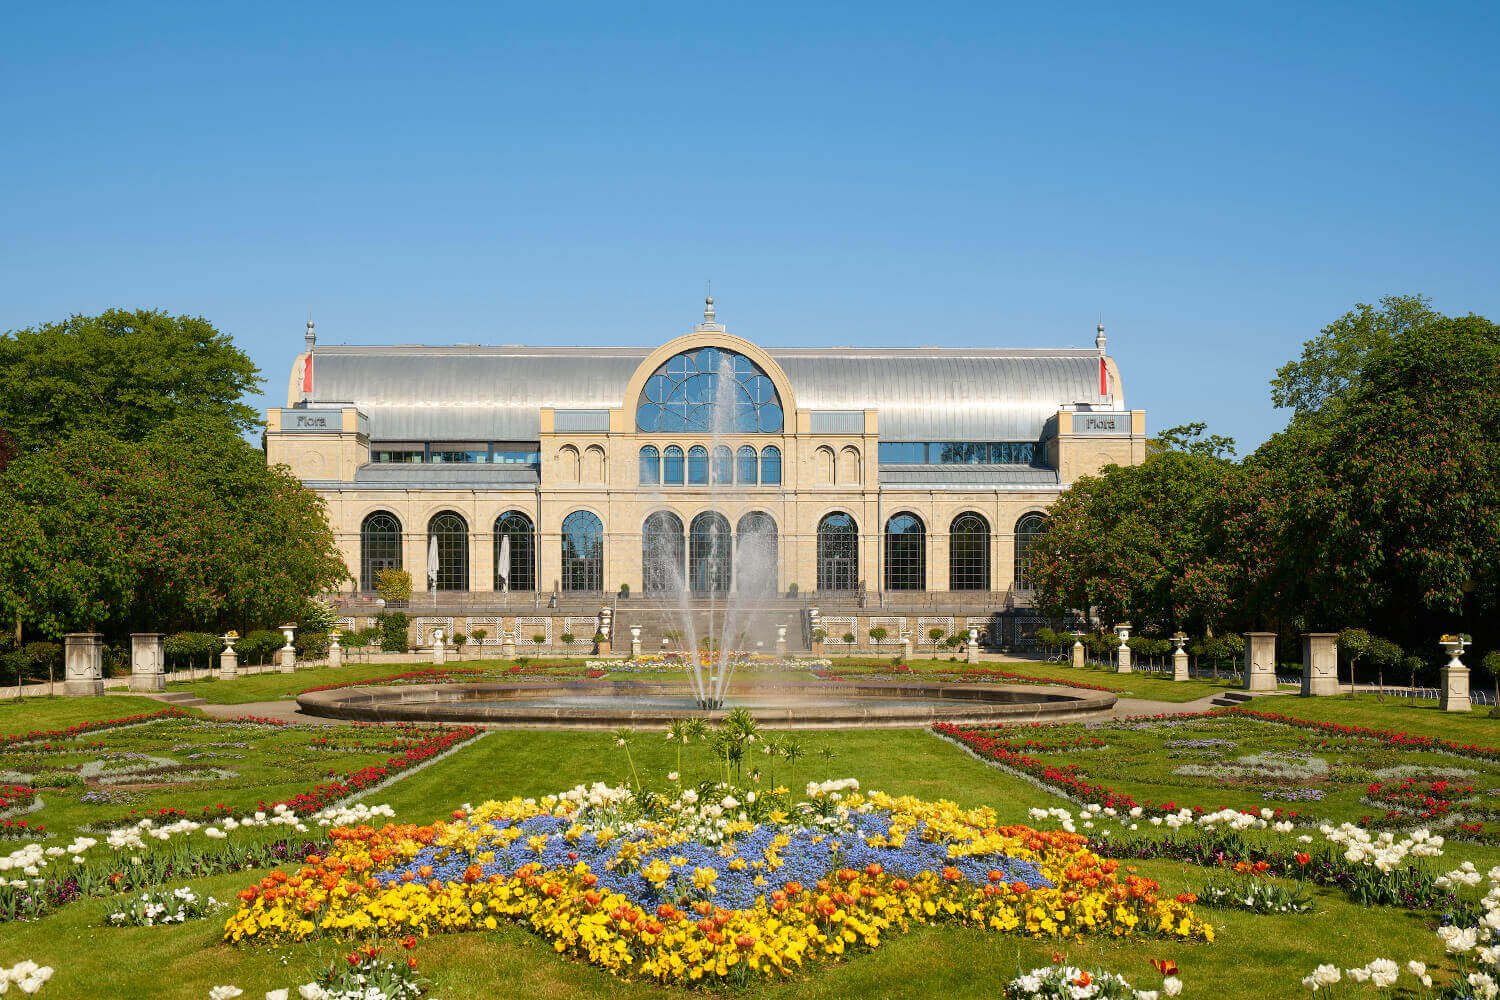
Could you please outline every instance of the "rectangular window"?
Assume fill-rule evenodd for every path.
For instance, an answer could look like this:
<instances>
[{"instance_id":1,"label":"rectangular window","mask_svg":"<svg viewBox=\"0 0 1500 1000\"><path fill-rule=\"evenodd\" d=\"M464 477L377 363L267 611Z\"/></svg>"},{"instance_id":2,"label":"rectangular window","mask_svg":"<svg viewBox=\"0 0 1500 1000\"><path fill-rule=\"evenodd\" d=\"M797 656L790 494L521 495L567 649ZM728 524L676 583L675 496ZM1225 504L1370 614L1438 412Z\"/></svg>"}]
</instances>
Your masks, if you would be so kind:
<instances>
[{"instance_id":1,"label":"rectangular window","mask_svg":"<svg viewBox=\"0 0 1500 1000\"><path fill-rule=\"evenodd\" d=\"M540 456L539 445L530 444L502 443L497 443L492 446L490 461L495 464L527 466L540 466Z\"/></svg>"},{"instance_id":2,"label":"rectangular window","mask_svg":"<svg viewBox=\"0 0 1500 1000\"><path fill-rule=\"evenodd\" d=\"M424 450L393 450L382 449L371 451L371 462L384 464L389 463L422 463L424 459Z\"/></svg>"},{"instance_id":3,"label":"rectangular window","mask_svg":"<svg viewBox=\"0 0 1500 1000\"><path fill-rule=\"evenodd\" d=\"M920 464L943 465L966 464L1031 464L1035 458L1035 442L883 442L879 444L878 457L881 464Z\"/></svg>"}]
</instances>

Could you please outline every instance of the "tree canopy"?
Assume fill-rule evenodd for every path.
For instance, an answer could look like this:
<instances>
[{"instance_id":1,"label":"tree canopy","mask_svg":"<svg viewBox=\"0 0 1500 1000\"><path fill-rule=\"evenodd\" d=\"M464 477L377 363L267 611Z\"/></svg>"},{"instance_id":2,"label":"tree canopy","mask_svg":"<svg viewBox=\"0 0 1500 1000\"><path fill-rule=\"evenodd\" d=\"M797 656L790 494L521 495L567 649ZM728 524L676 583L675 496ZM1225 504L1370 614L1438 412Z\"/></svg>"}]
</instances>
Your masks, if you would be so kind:
<instances>
[{"instance_id":1,"label":"tree canopy","mask_svg":"<svg viewBox=\"0 0 1500 1000\"><path fill-rule=\"evenodd\" d=\"M262 381L258 369L230 339L201 317L171 316L161 311L111 309L97 316L75 315L59 323L49 323L0 335L0 427L5 427L19 452L28 453L56 444L78 431L99 431L124 441L142 441L158 426L182 417L225 423L242 433L259 423L256 411L241 401L245 393L258 390Z\"/></svg>"}]
</instances>

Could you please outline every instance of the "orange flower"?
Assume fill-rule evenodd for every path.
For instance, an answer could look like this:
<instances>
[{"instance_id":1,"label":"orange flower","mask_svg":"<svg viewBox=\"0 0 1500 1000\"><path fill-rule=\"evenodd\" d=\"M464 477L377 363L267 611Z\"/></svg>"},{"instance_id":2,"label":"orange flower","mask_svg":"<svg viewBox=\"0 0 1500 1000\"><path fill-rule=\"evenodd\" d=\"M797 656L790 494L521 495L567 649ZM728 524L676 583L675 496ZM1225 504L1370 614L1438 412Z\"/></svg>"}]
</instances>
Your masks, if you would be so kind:
<instances>
[{"instance_id":1,"label":"orange flower","mask_svg":"<svg viewBox=\"0 0 1500 1000\"><path fill-rule=\"evenodd\" d=\"M1309 853L1304 852L1300 852L1295 855L1295 859L1299 865L1304 866L1311 862L1311 857Z\"/></svg>"},{"instance_id":2,"label":"orange flower","mask_svg":"<svg viewBox=\"0 0 1500 1000\"><path fill-rule=\"evenodd\" d=\"M1174 960L1166 959L1150 959L1152 965L1162 976L1174 976L1178 974L1178 967Z\"/></svg>"}]
</instances>

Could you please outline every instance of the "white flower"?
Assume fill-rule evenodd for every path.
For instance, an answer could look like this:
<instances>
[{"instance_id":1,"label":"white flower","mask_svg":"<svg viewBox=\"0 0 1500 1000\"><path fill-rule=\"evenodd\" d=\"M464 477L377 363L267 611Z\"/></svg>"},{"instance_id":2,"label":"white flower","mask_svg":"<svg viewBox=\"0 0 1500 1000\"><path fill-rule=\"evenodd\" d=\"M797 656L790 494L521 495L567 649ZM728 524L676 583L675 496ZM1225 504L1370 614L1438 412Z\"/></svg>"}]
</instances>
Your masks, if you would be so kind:
<instances>
[{"instance_id":1,"label":"white flower","mask_svg":"<svg viewBox=\"0 0 1500 1000\"><path fill-rule=\"evenodd\" d=\"M1427 968L1424 962L1413 960L1409 960L1406 964L1406 969L1414 976L1419 978L1426 975Z\"/></svg>"},{"instance_id":2,"label":"white flower","mask_svg":"<svg viewBox=\"0 0 1500 1000\"><path fill-rule=\"evenodd\" d=\"M673 771L668 773L667 778L668 782L677 782L679 779L679 772Z\"/></svg>"},{"instance_id":3,"label":"white flower","mask_svg":"<svg viewBox=\"0 0 1500 1000\"><path fill-rule=\"evenodd\" d=\"M302 1000L322 1000L326 996L326 992L320 985L315 982L309 982L299 987L298 993Z\"/></svg>"},{"instance_id":4,"label":"white flower","mask_svg":"<svg viewBox=\"0 0 1500 1000\"><path fill-rule=\"evenodd\" d=\"M209 991L210 1000L233 1000L233 998L240 996L243 992L240 988L231 985L215 986Z\"/></svg>"},{"instance_id":5,"label":"white flower","mask_svg":"<svg viewBox=\"0 0 1500 1000\"><path fill-rule=\"evenodd\" d=\"M1370 973L1367 967L1362 967L1358 968L1351 968L1346 970L1348 976L1351 981L1362 983L1368 981L1370 977Z\"/></svg>"},{"instance_id":6,"label":"white flower","mask_svg":"<svg viewBox=\"0 0 1500 1000\"><path fill-rule=\"evenodd\" d=\"M1500 991L1494 979L1487 974L1480 972L1474 972L1467 975L1467 982L1475 989L1475 994L1483 1000L1493 1000Z\"/></svg>"},{"instance_id":7,"label":"white flower","mask_svg":"<svg viewBox=\"0 0 1500 1000\"><path fill-rule=\"evenodd\" d=\"M1341 972L1337 966L1329 964L1322 964L1314 970L1313 977L1322 985L1326 985L1331 986L1341 980Z\"/></svg>"},{"instance_id":8,"label":"white flower","mask_svg":"<svg viewBox=\"0 0 1500 1000\"><path fill-rule=\"evenodd\" d=\"M1170 976L1165 979L1162 985L1162 992L1167 997L1176 997L1182 992L1183 985L1180 979L1174 976Z\"/></svg>"},{"instance_id":9,"label":"white flower","mask_svg":"<svg viewBox=\"0 0 1500 1000\"><path fill-rule=\"evenodd\" d=\"M265 992L265 1000L288 1000L289 994L289 989L285 988Z\"/></svg>"},{"instance_id":10,"label":"white flower","mask_svg":"<svg viewBox=\"0 0 1500 1000\"><path fill-rule=\"evenodd\" d=\"M1399 968L1394 960L1379 958L1370 962L1367 966L1371 981L1377 988L1384 989L1389 988L1395 984L1399 975Z\"/></svg>"}]
</instances>

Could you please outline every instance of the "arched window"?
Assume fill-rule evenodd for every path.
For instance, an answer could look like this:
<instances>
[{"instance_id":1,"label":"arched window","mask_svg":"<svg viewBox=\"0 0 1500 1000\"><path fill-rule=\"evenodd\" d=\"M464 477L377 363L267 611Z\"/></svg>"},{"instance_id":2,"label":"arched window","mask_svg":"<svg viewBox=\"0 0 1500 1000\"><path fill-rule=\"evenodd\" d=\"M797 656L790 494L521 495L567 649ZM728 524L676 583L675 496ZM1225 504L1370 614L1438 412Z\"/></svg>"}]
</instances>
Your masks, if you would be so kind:
<instances>
[{"instance_id":1,"label":"arched window","mask_svg":"<svg viewBox=\"0 0 1500 1000\"><path fill-rule=\"evenodd\" d=\"M835 461L834 453L831 448L824 446L817 449L814 455L814 480L816 484L823 485L834 483Z\"/></svg>"},{"instance_id":2,"label":"arched window","mask_svg":"<svg viewBox=\"0 0 1500 1000\"><path fill-rule=\"evenodd\" d=\"M760 367L743 354L715 347L704 347L672 356L647 379L638 402L637 429L643 432L708 432L723 428L735 433L777 433L783 429L783 415L779 397L771 380Z\"/></svg>"},{"instance_id":3,"label":"arched window","mask_svg":"<svg viewBox=\"0 0 1500 1000\"><path fill-rule=\"evenodd\" d=\"M1018 519L1015 530L1015 589L1020 590L1033 590L1033 583L1031 577L1031 548L1039 537L1046 531L1047 523L1046 517L1039 513L1029 513Z\"/></svg>"},{"instance_id":4,"label":"arched window","mask_svg":"<svg viewBox=\"0 0 1500 1000\"><path fill-rule=\"evenodd\" d=\"M607 481L607 466L605 453L603 448L597 445L592 445L586 449L583 456L581 481L587 483L603 483Z\"/></svg>"},{"instance_id":5,"label":"arched window","mask_svg":"<svg viewBox=\"0 0 1500 1000\"><path fill-rule=\"evenodd\" d=\"M560 481L566 483L576 483L580 481L580 456L576 448L568 444L558 451L558 476Z\"/></svg>"},{"instance_id":6,"label":"arched window","mask_svg":"<svg viewBox=\"0 0 1500 1000\"><path fill-rule=\"evenodd\" d=\"M900 513L887 521L885 544L885 589L898 591L920 591L925 589L925 527L921 519L911 513Z\"/></svg>"},{"instance_id":7,"label":"arched window","mask_svg":"<svg viewBox=\"0 0 1500 1000\"><path fill-rule=\"evenodd\" d=\"M513 510L504 513L497 518L494 524L494 590L498 592L535 591L535 535L533 523L527 514Z\"/></svg>"},{"instance_id":8,"label":"arched window","mask_svg":"<svg viewBox=\"0 0 1500 1000\"><path fill-rule=\"evenodd\" d=\"M781 454L778 447L768 446L761 451L761 484L766 485L781 485Z\"/></svg>"},{"instance_id":9,"label":"arched window","mask_svg":"<svg viewBox=\"0 0 1500 1000\"><path fill-rule=\"evenodd\" d=\"M431 588L440 591L465 591L469 590L468 573L468 525L460 515L445 510L433 516L428 525L429 540L428 545L427 570Z\"/></svg>"},{"instance_id":10,"label":"arched window","mask_svg":"<svg viewBox=\"0 0 1500 1000\"><path fill-rule=\"evenodd\" d=\"M684 481L684 455L682 449L674 444L665 448L663 455L663 483L669 485L682 485Z\"/></svg>"},{"instance_id":11,"label":"arched window","mask_svg":"<svg viewBox=\"0 0 1500 1000\"><path fill-rule=\"evenodd\" d=\"M673 513L662 511L650 515L644 522L642 540L643 572L643 588L646 593L679 593L683 588L685 543L683 522Z\"/></svg>"},{"instance_id":12,"label":"arched window","mask_svg":"<svg viewBox=\"0 0 1500 1000\"><path fill-rule=\"evenodd\" d=\"M739 484L755 485L758 481L757 472L757 457L755 449L747 445L739 448L736 455L736 479Z\"/></svg>"},{"instance_id":13,"label":"arched window","mask_svg":"<svg viewBox=\"0 0 1500 1000\"><path fill-rule=\"evenodd\" d=\"M401 522L393 515L384 511L377 511L365 516L361 526L361 590L368 592L375 591L377 573L386 569L401 569L403 564Z\"/></svg>"},{"instance_id":14,"label":"arched window","mask_svg":"<svg viewBox=\"0 0 1500 1000\"><path fill-rule=\"evenodd\" d=\"M949 541L950 573L949 589L953 591L990 590L990 529L987 521L977 513L966 512L957 516L951 524Z\"/></svg>"},{"instance_id":15,"label":"arched window","mask_svg":"<svg viewBox=\"0 0 1500 1000\"><path fill-rule=\"evenodd\" d=\"M849 484L861 482L861 461L859 449L850 446L842 449L838 460L837 483L842 484Z\"/></svg>"},{"instance_id":16,"label":"arched window","mask_svg":"<svg viewBox=\"0 0 1500 1000\"><path fill-rule=\"evenodd\" d=\"M691 588L694 593L723 593L730 589L733 571L732 539L728 522L720 513L709 511L698 515L692 522L689 541L689 575Z\"/></svg>"},{"instance_id":17,"label":"arched window","mask_svg":"<svg viewBox=\"0 0 1500 1000\"><path fill-rule=\"evenodd\" d=\"M856 590L858 578L858 528L853 518L841 511L827 514L820 522L817 529L817 590Z\"/></svg>"},{"instance_id":18,"label":"arched window","mask_svg":"<svg viewBox=\"0 0 1500 1000\"><path fill-rule=\"evenodd\" d=\"M591 512L580 510L569 514L562 523L561 552L562 590L567 591L599 591L603 589L603 526L598 517Z\"/></svg>"},{"instance_id":19,"label":"arched window","mask_svg":"<svg viewBox=\"0 0 1500 1000\"><path fill-rule=\"evenodd\" d=\"M736 528L735 569L735 590L752 594L772 594L778 590L778 544L776 523L768 513L753 511L741 516Z\"/></svg>"},{"instance_id":20,"label":"arched window","mask_svg":"<svg viewBox=\"0 0 1500 1000\"><path fill-rule=\"evenodd\" d=\"M732 485L734 480L733 455L730 448L721 445L716 447L713 452L712 475L714 485Z\"/></svg>"},{"instance_id":21,"label":"arched window","mask_svg":"<svg viewBox=\"0 0 1500 1000\"><path fill-rule=\"evenodd\" d=\"M688 485L706 485L708 481L708 454L707 449L701 446L692 446L688 452Z\"/></svg>"},{"instance_id":22,"label":"arched window","mask_svg":"<svg viewBox=\"0 0 1500 1000\"><path fill-rule=\"evenodd\" d=\"M640 485L658 485L661 481L660 456L657 448L649 445L640 449L639 458L639 479Z\"/></svg>"}]
</instances>

